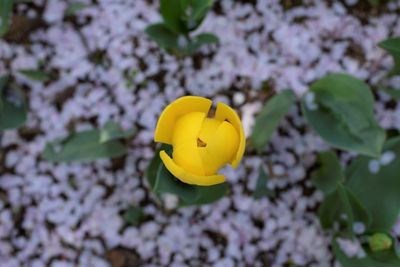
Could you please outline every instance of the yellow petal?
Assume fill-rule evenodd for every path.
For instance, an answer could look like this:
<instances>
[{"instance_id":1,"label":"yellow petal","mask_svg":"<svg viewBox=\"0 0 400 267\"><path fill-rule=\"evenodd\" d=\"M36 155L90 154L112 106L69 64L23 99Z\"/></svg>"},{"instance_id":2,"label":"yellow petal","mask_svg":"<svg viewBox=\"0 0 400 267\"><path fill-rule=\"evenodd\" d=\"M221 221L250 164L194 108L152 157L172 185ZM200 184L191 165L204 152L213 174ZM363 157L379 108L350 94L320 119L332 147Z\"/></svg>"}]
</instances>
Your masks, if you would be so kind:
<instances>
[{"instance_id":1,"label":"yellow petal","mask_svg":"<svg viewBox=\"0 0 400 267\"><path fill-rule=\"evenodd\" d=\"M200 131L202 127L203 121L205 120L206 114L202 112L191 112L181 116L181 117L176 120L175 125L173 131L172 143L174 148L181 146L190 146L197 147L197 139Z\"/></svg>"},{"instance_id":2,"label":"yellow petal","mask_svg":"<svg viewBox=\"0 0 400 267\"><path fill-rule=\"evenodd\" d=\"M205 176L195 175L187 172L182 168L175 163L168 155L165 151L161 151L160 153L160 157L164 164L168 170L170 172L178 179L185 183L190 184L202 186L209 186L214 185L225 182L225 177L222 175L215 175Z\"/></svg>"},{"instance_id":3,"label":"yellow petal","mask_svg":"<svg viewBox=\"0 0 400 267\"><path fill-rule=\"evenodd\" d=\"M218 120L209 118L205 118L201 127L198 137L201 141L207 144L210 141L214 134L215 133L222 122Z\"/></svg>"},{"instance_id":4,"label":"yellow petal","mask_svg":"<svg viewBox=\"0 0 400 267\"><path fill-rule=\"evenodd\" d=\"M222 167L228 163L232 161L236 154L239 144L239 135L236 130L232 125L232 124L226 121L223 121L213 135L207 144L201 152L205 170L205 174L207 175L215 173Z\"/></svg>"},{"instance_id":5,"label":"yellow petal","mask_svg":"<svg viewBox=\"0 0 400 267\"><path fill-rule=\"evenodd\" d=\"M211 100L202 97L192 96L186 96L179 98L166 107L161 114L156 127L154 139L156 142L160 142L168 144L172 144L172 140L174 129L175 123L178 118L188 113L193 112L203 112L207 114L212 104Z\"/></svg>"},{"instance_id":6,"label":"yellow petal","mask_svg":"<svg viewBox=\"0 0 400 267\"><path fill-rule=\"evenodd\" d=\"M215 118L222 121L226 120L230 122L233 126L237 132L239 136L239 145L236 154L231 163L232 167L235 168L237 167L244 154L245 146L246 141L243 128L239 117L235 111L227 105L223 103L219 102L217 106L216 111Z\"/></svg>"},{"instance_id":7,"label":"yellow petal","mask_svg":"<svg viewBox=\"0 0 400 267\"><path fill-rule=\"evenodd\" d=\"M180 166L188 172L198 175L205 175L202 159L198 150L197 143L197 138L205 118L206 114L202 112L191 112L185 115L184 115L177 120L175 124L173 136L172 140L173 146L173 160Z\"/></svg>"}]
</instances>

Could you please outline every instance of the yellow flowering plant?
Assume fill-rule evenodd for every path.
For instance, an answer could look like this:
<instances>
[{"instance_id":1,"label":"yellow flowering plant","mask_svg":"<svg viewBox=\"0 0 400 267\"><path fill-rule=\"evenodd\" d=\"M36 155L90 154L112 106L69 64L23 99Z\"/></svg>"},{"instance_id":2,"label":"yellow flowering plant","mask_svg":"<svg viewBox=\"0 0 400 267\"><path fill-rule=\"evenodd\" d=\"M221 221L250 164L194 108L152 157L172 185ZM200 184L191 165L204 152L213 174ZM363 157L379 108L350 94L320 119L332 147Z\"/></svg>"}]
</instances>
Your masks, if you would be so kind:
<instances>
[{"instance_id":1,"label":"yellow flowering plant","mask_svg":"<svg viewBox=\"0 0 400 267\"><path fill-rule=\"evenodd\" d=\"M229 164L234 168L237 167L244 153L246 142L242 125L239 117L234 110L225 104L218 102L214 116L209 116L212 104L211 100L196 96L185 96L176 100L166 107L160 116L155 132L154 140L162 144L151 161L146 174L151 189L160 197L165 194L171 193L177 196L179 200L179 206L198 205L213 203L226 195L228 188L225 178L222 174L218 174L218 170Z\"/></svg>"},{"instance_id":2,"label":"yellow flowering plant","mask_svg":"<svg viewBox=\"0 0 400 267\"><path fill-rule=\"evenodd\" d=\"M215 112L215 116L211 118L207 116L212 105L212 101L203 97L193 96L186 96L178 99L166 107L159 118L155 132L154 141L172 145L172 158L167 154L165 150L160 151L160 158L168 170L170 172L183 183L202 186L209 186L219 184L225 182L225 177L221 174L217 174L218 170L229 163L233 168L237 167L244 153L245 145L245 140L243 128L239 117L235 111L227 105L223 103L218 103Z\"/></svg>"}]
</instances>

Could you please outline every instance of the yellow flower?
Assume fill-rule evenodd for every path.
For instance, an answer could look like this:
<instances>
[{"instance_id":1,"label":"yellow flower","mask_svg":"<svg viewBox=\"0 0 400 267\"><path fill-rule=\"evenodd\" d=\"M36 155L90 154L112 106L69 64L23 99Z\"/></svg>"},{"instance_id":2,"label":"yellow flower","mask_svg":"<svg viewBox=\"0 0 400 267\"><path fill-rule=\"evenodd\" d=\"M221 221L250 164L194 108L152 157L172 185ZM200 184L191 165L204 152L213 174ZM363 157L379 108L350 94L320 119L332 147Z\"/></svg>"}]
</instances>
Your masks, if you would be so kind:
<instances>
[{"instance_id":1,"label":"yellow flower","mask_svg":"<svg viewBox=\"0 0 400 267\"><path fill-rule=\"evenodd\" d=\"M212 104L211 100L202 97L192 96L185 96L176 100L165 108L160 117L155 132L154 141L172 145L173 149L172 158L164 151L160 151L160 157L167 169L176 177L184 183L205 186L215 185L225 181L225 176L216 173L220 168L229 163L233 168L237 167L244 153L245 145L245 140L243 128L239 117L233 109L223 103L218 103L214 118L207 117Z\"/></svg>"}]
</instances>

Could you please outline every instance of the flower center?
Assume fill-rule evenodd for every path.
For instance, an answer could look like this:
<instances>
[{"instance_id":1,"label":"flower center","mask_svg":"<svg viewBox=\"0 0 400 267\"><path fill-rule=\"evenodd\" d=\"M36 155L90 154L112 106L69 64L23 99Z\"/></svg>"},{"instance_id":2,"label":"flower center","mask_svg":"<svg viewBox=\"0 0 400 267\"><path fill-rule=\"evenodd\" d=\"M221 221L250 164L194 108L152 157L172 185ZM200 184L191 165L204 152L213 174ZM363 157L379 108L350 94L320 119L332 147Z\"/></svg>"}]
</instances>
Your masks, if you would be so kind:
<instances>
[{"instance_id":1,"label":"flower center","mask_svg":"<svg viewBox=\"0 0 400 267\"><path fill-rule=\"evenodd\" d=\"M208 145L204 142L199 138L197 138L197 147L205 147Z\"/></svg>"}]
</instances>

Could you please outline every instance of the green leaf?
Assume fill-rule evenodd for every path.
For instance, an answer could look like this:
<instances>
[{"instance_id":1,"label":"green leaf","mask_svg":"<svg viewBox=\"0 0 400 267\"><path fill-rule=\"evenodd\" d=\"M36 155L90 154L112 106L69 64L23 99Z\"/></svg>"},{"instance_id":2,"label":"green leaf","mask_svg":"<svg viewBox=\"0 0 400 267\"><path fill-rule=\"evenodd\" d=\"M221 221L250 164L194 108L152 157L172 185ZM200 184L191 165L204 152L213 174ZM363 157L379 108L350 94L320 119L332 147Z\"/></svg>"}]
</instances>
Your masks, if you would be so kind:
<instances>
[{"instance_id":1,"label":"green leaf","mask_svg":"<svg viewBox=\"0 0 400 267\"><path fill-rule=\"evenodd\" d=\"M186 36L189 32L194 30L200 26L200 25L214 1L208 0L160 0L160 11L162 16L164 20L165 25L172 31L177 34L182 34Z\"/></svg>"},{"instance_id":2,"label":"green leaf","mask_svg":"<svg viewBox=\"0 0 400 267\"><path fill-rule=\"evenodd\" d=\"M170 53L182 55L184 56L193 54L203 45L209 44L218 43L219 39L214 35L210 33L203 33L198 35L191 39L187 36L183 34L178 34L169 29L165 24L161 23L156 23L158 24L153 24L147 27L145 31L150 38L155 41L158 45L166 50Z\"/></svg>"},{"instance_id":3,"label":"green leaf","mask_svg":"<svg viewBox=\"0 0 400 267\"><path fill-rule=\"evenodd\" d=\"M391 70L391 74L400 74L400 37L396 37L394 38L390 38L383 41L378 44L381 48L385 49L388 53L392 55L395 65L392 71Z\"/></svg>"},{"instance_id":4,"label":"green leaf","mask_svg":"<svg viewBox=\"0 0 400 267\"><path fill-rule=\"evenodd\" d=\"M206 45L217 44L219 41L218 37L211 33L203 33L194 37L193 40L190 41L188 45L188 49L187 53L189 54L193 54L199 50L201 46Z\"/></svg>"},{"instance_id":5,"label":"green leaf","mask_svg":"<svg viewBox=\"0 0 400 267\"><path fill-rule=\"evenodd\" d=\"M258 151L262 151L283 118L288 112L290 108L293 104L295 100L295 97L292 91L286 90L271 98L265 105L259 115L257 116L251 139L253 145Z\"/></svg>"},{"instance_id":6,"label":"green leaf","mask_svg":"<svg viewBox=\"0 0 400 267\"><path fill-rule=\"evenodd\" d=\"M180 181L176 178L166 169L165 165L161 163L159 166L156 179L153 190L158 193L171 193L177 195L182 202L187 203L195 203L195 200L198 199L198 193L196 187L192 185L186 184Z\"/></svg>"},{"instance_id":7,"label":"green leaf","mask_svg":"<svg viewBox=\"0 0 400 267\"><path fill-rule=\"evenodd\" d=\"M328 143L334 147L375 157L379 157L385 138L385 132L379 125L376 120L373 113L373 96L368 86L363 82L351 76L344 74L330 74L319 80L311 85L310 92L306 94L302 101L302 109L306 119L313 129Z\"/></svg>"},{"instance_id":8,"label":"green leaf","mask_svg":"<svg viewBox=\"0 0 400 267\"><path fill-rule=\"evenodd\" d=\"M338 158L336 154L332 151L327 151L318 154L317 159L317 163L319 166L319 168L312 172L311 177L312 182L316 187L327 195L333 192L336 188L337 184L344 181L344 175Z\"/></svg>"},{"instance_id":9,"label":"green leaf","mask_svg":"<svg viewBox=\"0 0 400 267\"><path fill-rule=\"evenodd\" d=\"M384 90L383 91L394 99L396 100L400 100L400 89L393 88L389 88L385 87L380 89Z\"/></svg>"},{"instance_id":10,"label":"green leaf","mask_svg":"<svg viewBox=\"0 0 400 267\"><path fill-rule=\"evenodd\" d=\"M215 0L192 0L192 5L194 10L193 15L194 19L198 20L202 20L205 16L208 11L212 6L214 4Z\"/></svg>"},{"instance_id":11,"label":"green leaf","mask_svg":"<svg viewBox=\"0 0 400 267\"><path fill-rule=\"evenodd\" d=\"M328 195L326 197L319 208L318 213L322 227L325 229L330 229L335 228L336 223L341 229L333 229L342 231L345 236L350 237L354 237L354 230L353 232L354 223L363 223L367 228L370 222L370 217L366 209L362 205L359 201L349 189L342 185L343 184L338 183L335 191Z\"/></svg>"},{"instance_id":12,"label":"green leaf","mask_svg":"<svg viewBox=\"0 0 400 267\"><path fill-rule=\"evenodd\" d=\"M123 216L122 216L125 222L129 223L131 225L135 226L139 224L144 218L145 216L142 209L138 207L132 206L130 206L123 214Z\"/></svg>"},{"instance_id":13,"label":"green leaf","mask_svg":"<svg viewBox=\"0 0 400 267\"><path fill-rule=\"evenodd\" d=\"M157 176L159 168L162 163L161 159L159 155L160 151L165 150L169 155L172 150L172 146L164 144L162 144L155 152L154 156L150 162L149 166L147 168L146 173L146 177L149 183L151 189L154 190L155 183L157 179Z\"/></svg>"},{"instance_id":14,"label":"green leaf","mask_svg":"<svg viewBox=\"0 0 400 267\"><path fill-rule=\"evenodd\" d=\"M161 23L156 23L158 24L153 24L147 27L145 31L151 39L152 39L161 47L167 50L177 50L178 48L178 35L167 28L165 24Z\"/></svg>"},{"instance_id":15,"label":"green leaf","mask_svg":"<svg viewBox=\"0 0 400 267\"><path fill-rule=\"evenodd\" d=\"M228 183L223 183L211 186L194 186L197 192L197 196L193 201L189 202L181 201L180 206L183 207L193 205L203 205L212 203L216 202L222 198L227 194L229 187Z\"/></svg>"},{"instance_id":16,"label":"green leaf","mask_svg":"<svg viewBox=\"0 0 400 267\"><path fill-rule=\"evenodd\" d=\"M38 70L30 69L27 69L23 70L19 70L19 72L28 78L32 80L43 82L47 81L50 78L48 74L45 72Z\"/></svg>"},{"instance_id":17,"label":"green leaf","mask_svg":"<svg viewBox=\"0 0 400 267\"><path fill-rule=\"evenodd\" d=\"M194 37L194 42L196 42L200 44L200 45L207 44L212 44L217 43L219 42L219 38L215 35L211 33L201 33Z\"/></svg>"},{"instance_id":18,"label":"green leaf","mask_svg":"<svg viewBox=\"0 0 400 267\"><path fill-rule=\"evenodd\" d=\"M165 25L172 31L177 34L188 35L189 32L194 30L199 27L213 3L213 0L160 0L160 11L162 16L164 20Z\"/></svg>"},{"instance_id":19,"label":"green leaf","mask_svg":"<svg viewBox=\"0 0 400 267\"><path fill-rule=\"evenodd\" d=\"M89 6L86 3L82 2L74 2L70 4L65 11L65 15L68 16L72 15L82 10Z\"/></svg>"},{"instance_id":20,"label":"green leaf","mask_svg":"<svg viewBox=\"0 0 400 267\"><path fill-rule=\"evenodd\" d=\"M261 165L260 164L259 171L259 175L257 181L255 190L253 194L253 196L255 199L259 199L265 197L275 197L275 192L271 190L267 187L268 176L263 166Z\"/></svg>"},{"instance_id":21,"label":"green leaf","mask_svg":"<svg viewBox=\"0 0 400 267\"><path fill-rule=\"evenodd\" d=\"M184 34L188 32L187 26L183 23L182 19L182 15L183 15L185 11L182 5L181 0L161 0L160 3L160 11L165 23L166 27L170 29L173 32L177 34Z\"/></svg>"},{"instance_id":22,"label":"green leaf","mask_svg":"<svg viewBox=\"0 0 400 267\"><path fill-rule=\"evenodd\" d=\"M122 139L122 138L127 139L131 137L135 134L136 130L135 128L131 128L126 130L124 130L117 124L111 121L108 121L100 131L100 137L99 142L103 143L107 142L111 140Z\"/></svg>"},{"instance_id":23,"label":"green leaf","mask_svg":"<svg viewBox=\"0 0 400 267\"><path fill-rule=\"evenodd\" d=\"M7 76L2 76L0 79L0 131L8 129L18 128L25 123L27 116L27 111L25 101L21 91L16 88L9 88L8 80Z\"/></svg>"},{"instance_id":24,"label":"green leaf","mask_svg":"<svg viewBox=\"0 0 400 267\"><path fill-rule=\"evenodd\" d=\"M370 226L369 231L390 232L399 215L400 209L400 181L399 177L400 169L400 137L387 140L381 160L376 160L370 157L360 156L353 161L345 173L348 180L347 185L354 194L360 201L366 209L370 212L372 221ZM393 160L389 161L390 157ZM387 162L384 164L381 162Z\"/></svg>"},{"instance_id":25,"label":"green leaf","mask_svg":"<svg viewBox=\"0 0 400 267\"><path fill-rule=\"evenodd\" d=\"M13 0L1 0L0 9L0 37L1 37L5 34L6 34L10 26L12 17L13 4Z\"/></svg>"},{"instance_id":26,"label":"green leaf","mask_svg":"<svg viewBox=\"0 0 400 267\"><path fill-rule=\"evenodd\" d=\"M392 255L391 259L387 261L379 261L374 259L369 255L364 256L366 257L360 258L356 258L358 257L351 258L346 255L341 249L335 239L332 243L333 250L337 260L339 261L342 266L343 267L399 267L400 265L400 261L397 256L398 255Z\"/></svg>"},{"instance_id":27,"label":"green leaf","mask_svg":"<svg viewBox=\"0 0 400 267\"><path fill-rule=\"evenodd\" d=\"M204 19L207 13L213 4L215 0L181 0L183 13L181 14L181 18L184 22L186 27L189 31L192 31L199 27L202 22Z\"/></svg>"},{"instance_id":28,"label":"green leaf","mask_svg":"<svg viewBox=\"0 0 400 267\"><path fill-rule=\"evenodd\" d=\"M127 147L119 141L114 140L103 143L99 143L100 135L100 131L96 129L85 131L71 134L66 140L52 142L47 144L42 155L44 159L57 162L65 162L78 161L87 162L103 158L112 158L121 156L127 153Z\"/></svg>"}]
</instances>

